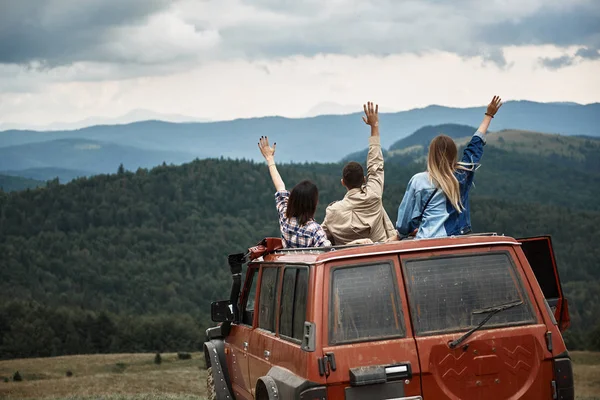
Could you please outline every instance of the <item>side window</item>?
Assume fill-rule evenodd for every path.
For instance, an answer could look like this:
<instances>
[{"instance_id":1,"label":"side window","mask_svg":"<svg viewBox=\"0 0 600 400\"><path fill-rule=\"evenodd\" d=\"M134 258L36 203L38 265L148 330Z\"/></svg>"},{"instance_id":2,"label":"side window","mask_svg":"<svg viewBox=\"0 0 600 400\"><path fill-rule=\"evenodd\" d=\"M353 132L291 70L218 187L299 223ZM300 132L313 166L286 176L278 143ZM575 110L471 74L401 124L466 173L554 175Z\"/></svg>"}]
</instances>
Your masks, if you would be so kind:
<instances>
[{"instance_id":1,"label":"side window","mask_svg":"<svg viewBox=\"0 0 600 400\"><path fill-rule=\"evenodd\" d=\"M381 264L336 268L332 270L329 315L329 342L333 344L384 339L391 337L403 337L405 333L401 304L398 296L397 283L392 263L382 263Z\"/></svg>"},{"instance_id":2,"label":"side window","mask_svg":"<svg viewBox=\"0 0 600 400\"><path fill-rule=\"evenodd\" d=\"M262 268L262 277L260 289L259 308L259 316L258 327L275 333L275 322L276 292L279 268Z\"/></svg>"},{"instance_id":3,"label":"side window","mask_svg":"<svg viewBox=\"0 0 600 400\"><path fill-rule=\"evenodd\" d=\"M485 310L491 307L522 301L522 305L498 313L487 323L485 327L527 324L535 322L534 316L528 296L524 292L521 281L507 252L480 254L409 260L403 262L407 289L414 329L417 335L425 335L440 332L465 331L476 326L489 315Z\"/></svg>"},{"instance_id":4,"label":"side window","mask_svg":"<svg viewBox=\"0 0 600 400\"><path fill-rule=\"evenodd\" d=\"M280 322L279 331L280 335L300 341L302 338L302 333L306 316L307 294L308 288L308 279L309 273L308 268L302 267L286 267L284 271L280 313Z\"/></svg>"},{"instance_id":5,"label":"side window","mask_svg":"<svg viewBox=\"0 0 600 400\"><path fill-rule=\"evenodd\" d=\"M245 304L242 304L241 311L242 309L242 323L248 325L253 325L254 309L257 283L258 279L258 267L250 269L246 279L249 280L250 288L247 296L245 300Z\"/></svg>"}]
</instances>

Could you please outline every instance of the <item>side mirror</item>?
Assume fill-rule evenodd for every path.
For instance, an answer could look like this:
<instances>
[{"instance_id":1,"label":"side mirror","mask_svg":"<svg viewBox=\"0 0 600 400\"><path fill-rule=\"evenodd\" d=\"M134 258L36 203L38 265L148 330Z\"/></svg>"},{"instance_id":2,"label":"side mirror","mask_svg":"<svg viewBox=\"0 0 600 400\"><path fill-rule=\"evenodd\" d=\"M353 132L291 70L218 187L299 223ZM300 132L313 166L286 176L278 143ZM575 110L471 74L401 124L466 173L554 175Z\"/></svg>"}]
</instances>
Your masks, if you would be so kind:
<instances>
[{"instance_id":1,"label":"side mirror","mask_svg":"<svg viewBox=\"0 0 600 400\"><path fill-rule=\"evenodd\" d=\"M223 301L211 302L211 318L213 322L230 322L234 321L233 306L229 300L221 300Z\"/></svg>"}]
</instances>

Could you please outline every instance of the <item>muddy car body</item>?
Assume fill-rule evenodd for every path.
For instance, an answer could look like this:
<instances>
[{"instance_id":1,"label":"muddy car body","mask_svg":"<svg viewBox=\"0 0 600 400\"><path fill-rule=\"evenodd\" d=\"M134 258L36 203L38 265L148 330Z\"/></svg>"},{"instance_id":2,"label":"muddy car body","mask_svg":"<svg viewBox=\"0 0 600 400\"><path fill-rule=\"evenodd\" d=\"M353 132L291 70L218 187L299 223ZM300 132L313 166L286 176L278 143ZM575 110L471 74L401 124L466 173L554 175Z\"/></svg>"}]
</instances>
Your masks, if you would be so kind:
<instances>
[{"instance_id":1,"label":"muddy car body","mask_svg":"<svg viewBox=\"0 0 600 400\"><path fill-rule=\"evenodd\" d=\"M569 325L566 300L563 296L549 237L521 239L485 234L440 239L410 240L386 244L310 249L281 249L280 240L270 239L242 254L229 256L234 283L229 300L212 303L212 319L222 324L208 330L205 353L212 380L211 395L218 399L371 399L375 400L392 399L574 399L571 362L560 332ZM244 275L242 265L248 263Z\"/></svg>"}]
</instances>

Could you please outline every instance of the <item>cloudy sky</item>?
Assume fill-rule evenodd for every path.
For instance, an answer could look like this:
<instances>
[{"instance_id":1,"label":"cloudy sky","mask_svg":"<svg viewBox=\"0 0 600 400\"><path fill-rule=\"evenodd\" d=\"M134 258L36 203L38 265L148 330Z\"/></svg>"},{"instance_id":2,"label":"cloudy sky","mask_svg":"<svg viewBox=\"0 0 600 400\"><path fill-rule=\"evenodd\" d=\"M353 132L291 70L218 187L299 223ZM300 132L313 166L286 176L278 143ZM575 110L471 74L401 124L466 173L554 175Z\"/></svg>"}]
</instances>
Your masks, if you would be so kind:
<instances>
[{"instance_id":1,"label":"cloudy sky","mask_svg":"<svg viewBox=\"0 0 600 400\"><path fill-rule=\"evenodd\" d=\"M482 105L495 93L505 98L588 103L600 101L600 0L181 0L0 0L0 123L35 124L76 121L95 116L114 117L139 109L213 119L274 115L296 117L328 108L322 103L358 105L367 100L375 100L388 110L402 110L433 104L457 106Z\"/></svg>"}]
</instances>

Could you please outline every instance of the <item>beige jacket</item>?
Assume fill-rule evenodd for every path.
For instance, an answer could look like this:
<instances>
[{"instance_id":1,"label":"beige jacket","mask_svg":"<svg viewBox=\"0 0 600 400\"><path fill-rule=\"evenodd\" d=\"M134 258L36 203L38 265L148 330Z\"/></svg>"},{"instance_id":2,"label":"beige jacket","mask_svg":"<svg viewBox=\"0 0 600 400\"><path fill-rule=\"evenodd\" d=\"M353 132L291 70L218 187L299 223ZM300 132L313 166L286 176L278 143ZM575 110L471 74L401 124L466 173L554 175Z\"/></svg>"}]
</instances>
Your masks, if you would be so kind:
<instances>
[{"instance_id":1,"label":"beige jacket","mask_svg":"<svg viewBox=\"0 0 600 400\"><path fill-rule=\"evenodd\" d=\"M361 187L349 190L343 200L331 203L327 208L325 218L322 227L334 245L343 245L357 239L369 238L374 242L381 242L396 235L396 230L383 207L382 200L384 185L384 163L379 136L371 136L369 140L369 148L367 160L367 183Z\"/></svg>"}]
</instances>

